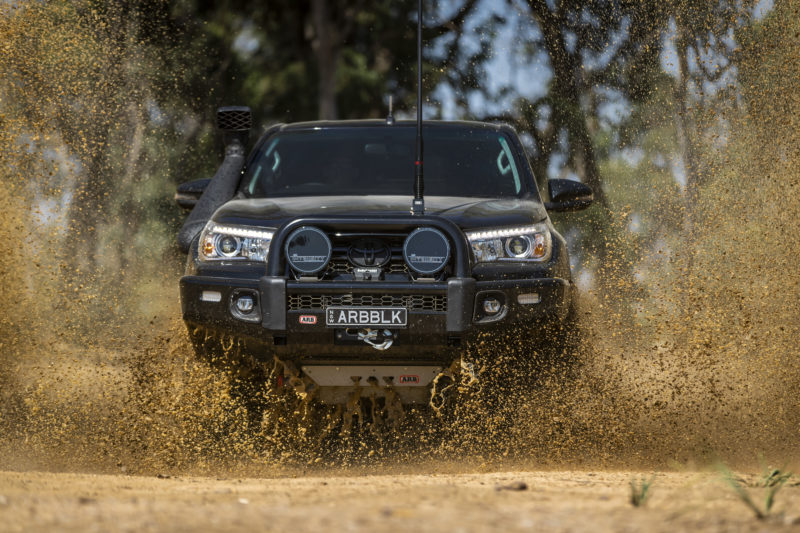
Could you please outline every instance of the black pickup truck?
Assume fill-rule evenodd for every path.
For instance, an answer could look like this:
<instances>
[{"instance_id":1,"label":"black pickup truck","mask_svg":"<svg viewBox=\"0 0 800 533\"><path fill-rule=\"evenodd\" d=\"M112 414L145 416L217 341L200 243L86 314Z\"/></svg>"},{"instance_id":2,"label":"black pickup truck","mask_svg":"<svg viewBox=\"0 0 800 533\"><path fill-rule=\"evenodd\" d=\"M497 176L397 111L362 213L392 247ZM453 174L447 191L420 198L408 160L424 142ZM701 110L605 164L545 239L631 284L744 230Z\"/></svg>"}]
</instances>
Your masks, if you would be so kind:
<instances>
[{"instance_id":1,"label":"black pickup truck","mask_svg":"<svg viewBox=\"0 0 800 533\"><path fill-rule=\"evenodd\" d=\"M523 341L533 352L563 341L563 335L551 333L569 327L576 295L564 239L553 227L547 212L583 209L592 203L592 189L574 180L549 180L547 202L543 202L520 140L512 127L481 122L424 122L425 213L410 213L416 127L413 121L375 120L310 122L271 126L245 155L250 119L248 108L220 108L217 118L226 140L226 157L214 178L182 184L176 196L178 203L192 210L178 238L188 257L185 274L180 280L181 309L196 350L207 356L237 347L254 361L278 365L277 386L291 386L328 404L343 403L354 397L390 395L404 403L428 403L436 377L458 370L462 357L479 338L500 344Z\"/></svg>"}]
</instances>

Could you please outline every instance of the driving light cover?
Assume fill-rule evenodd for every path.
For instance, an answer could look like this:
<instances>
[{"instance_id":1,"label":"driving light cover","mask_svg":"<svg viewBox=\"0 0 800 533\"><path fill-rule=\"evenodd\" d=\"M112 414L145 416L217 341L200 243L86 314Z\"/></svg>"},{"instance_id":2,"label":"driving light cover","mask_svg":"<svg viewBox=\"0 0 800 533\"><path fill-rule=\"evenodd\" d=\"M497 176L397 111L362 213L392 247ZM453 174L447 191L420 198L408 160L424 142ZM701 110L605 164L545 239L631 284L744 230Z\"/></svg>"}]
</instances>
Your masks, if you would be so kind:
<instances>
[{"instance_id":1,"label":"driving light cover","mask_svg":"<svg viewBox=\"0 0 800 533\"><path fill-rule=\"evenodd\" d=\"M240 260L266 262L270 242L274 234L273 230L257 227L233 225L221 225L209 220L200 236L198 256L201 261L211 261Z\"/></svg>"},{"instance_id":2,"label":"driving light cover","mask_svg":"<svg viewBox=\"0 0 800 533\"><path fill-rule=\"evenodd\" d=\"M403 255L407 266L419 275L432 275L437 273L445 267L450 257L450 245L445 235L437 229L428 227L419 227L406 237L403 247Z\"/></svg>"},{"instance_id":3,"label":"driving light cover","mask_svg":"<svg viewBox=\"0 0 800 533\"><path fill-rule=\"evenodd\" d=\"M515 261L523 261L544 262L550 259L552 252L552 239L551 234L545 223L535 224L536 225L502 228L480 231L467 232L467 237L470 243L476 262Z\"/></svg>"},{"instance_id":4,"label":"driving light cover","mask_svg":"<svg viewBox=\"0 0 800 533\"><path fill-rule=\"evenodd\" d=\"M303 226L293 231L286 239L285 252L286 259L293 270L301 274L310 275L315 274L323 270L330 260L332 252L332 244L325 232L313 226Z\"/></svg>"}]
</instances>

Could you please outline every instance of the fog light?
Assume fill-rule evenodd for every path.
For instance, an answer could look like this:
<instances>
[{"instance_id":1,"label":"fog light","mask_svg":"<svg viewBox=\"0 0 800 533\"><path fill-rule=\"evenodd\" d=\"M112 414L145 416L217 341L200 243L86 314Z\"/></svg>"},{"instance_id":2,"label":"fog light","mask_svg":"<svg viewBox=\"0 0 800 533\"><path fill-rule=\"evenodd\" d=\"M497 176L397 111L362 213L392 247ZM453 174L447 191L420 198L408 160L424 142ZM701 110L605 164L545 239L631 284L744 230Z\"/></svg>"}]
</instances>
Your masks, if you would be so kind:
<instances>
[{"instance_id":1,"label":"fog light","mask_svg":"<svg viewBox=\"0 0 800 533\"><path fill-rule=\"evenodd\" d=\"M518 303L525 305L537 304L541 302L541 296L537 293L526 293L524 294L519 294L517 298Z\"/></svg>"},{"instance_id":2,"label":"fog light","mask_svg":"<svg viewBox=\"0 0 800 533\"><path fill-rule=\"evenodd\" d=\"M492 315L496 314L500 311L501 307L501 302L494 298L488 298L484 300L483 305L484 312L488 315Z\"/></svg>"},{"instance_id":3,"label":"fog light","mask_svg":"<svg viewBox=\"0 0 800 533\"><path fill-rule=\"evenodd\" d=\"M255 290L249 289L236 289L231 292L229 303L229 308L231 315L235 318L246 322L257 323L261 321L262 317L259 302L259 295Z\"/></svg>"},{"instance_id":4,"label":"fog light","mask_svg":"<svg viewBox=\"0 0 800 533\"><path fill-rule=\"evenodd\" d=\"M235 304L237 309L242 313L247 314L251 312L254 308L254 299L250 296L242 296L237 299Z\"/></svg>"}]
</instances>

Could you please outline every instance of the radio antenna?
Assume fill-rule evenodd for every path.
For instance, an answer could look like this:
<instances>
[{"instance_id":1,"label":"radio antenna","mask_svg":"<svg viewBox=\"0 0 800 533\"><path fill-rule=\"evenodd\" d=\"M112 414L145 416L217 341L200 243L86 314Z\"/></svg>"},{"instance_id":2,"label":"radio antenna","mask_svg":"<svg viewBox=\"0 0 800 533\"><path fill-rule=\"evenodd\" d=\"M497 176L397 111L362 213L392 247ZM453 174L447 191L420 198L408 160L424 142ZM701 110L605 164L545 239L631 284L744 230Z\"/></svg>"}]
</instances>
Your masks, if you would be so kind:
<instances>
[{"instance_id":1,"label":"radio antenna","mask_svg":"<svg viewBox=\"0 0 800 533\"><path fill-rule=\"evenodd\" d=\"M422 127L422 16L422 12L423 0L418 0L417 48L417 110L416 133L416 141L414 195L411 211L413 215L424 215L424 207L423 150Z\"/></svg>"},{"instance_id":2,"label":"radio antenna","mask_svg":"<svg viewBox=\"0 0 800 533\"><path fill-rule=\"evenodd\" d=\"M389 111L386 120L387 125L392 125L396 122L395 121L393 114L393 96L389 94Z\"/></svg>"}]
</instances>

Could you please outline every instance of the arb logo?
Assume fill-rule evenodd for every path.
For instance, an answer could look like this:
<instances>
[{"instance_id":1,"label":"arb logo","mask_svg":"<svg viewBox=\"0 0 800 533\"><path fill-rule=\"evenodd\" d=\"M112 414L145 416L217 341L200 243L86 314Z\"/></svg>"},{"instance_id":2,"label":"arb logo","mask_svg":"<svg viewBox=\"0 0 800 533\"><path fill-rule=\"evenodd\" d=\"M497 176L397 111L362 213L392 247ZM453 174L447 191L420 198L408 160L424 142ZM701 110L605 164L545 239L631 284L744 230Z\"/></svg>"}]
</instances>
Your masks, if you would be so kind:
<instances>
[{"instance_id":1,"label":"arb logo","mask_svg":"<svg viewBox=\"0 0 800 533\"><path fill-rule=\"evenodd\" d=\"M313 315L301 315L299 318L299 323L302 324L309 325L313 325L317 323L317 317Z\"/></svg>"},{"instance_id":2,"label":"arb logo","mask_svg":"<svg viewBox=\"0 0 800 533\"><path fill-rule=\"evenodd\" d=\"M399 384L404 385L420 384L420 379L418 375L401 375L399 378Z\"/></svg>"}]
</instances>

